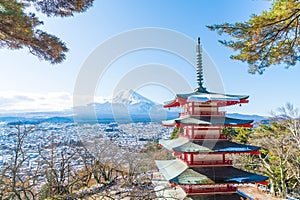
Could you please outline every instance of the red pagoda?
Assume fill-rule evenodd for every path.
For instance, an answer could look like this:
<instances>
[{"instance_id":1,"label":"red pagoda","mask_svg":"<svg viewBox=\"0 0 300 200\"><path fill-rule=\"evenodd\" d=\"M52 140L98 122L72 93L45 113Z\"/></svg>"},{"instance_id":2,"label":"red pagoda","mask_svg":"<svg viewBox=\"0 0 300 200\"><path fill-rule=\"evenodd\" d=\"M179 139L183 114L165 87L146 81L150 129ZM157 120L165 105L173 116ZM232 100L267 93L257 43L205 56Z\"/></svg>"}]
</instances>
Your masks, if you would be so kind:
<instances>
[{"instance_id":1,"label":"red pagoda","mask_svg":"<svg viewBox=\"0 0 300 200\"><path fill-rule=\"evenodd\" d=\"M222 134L222 128L227 127L253 127L253 120L245 120L226 117L226 113L220 110L221 107L244 103L248 103L248 96L222 94L209 92L203 85L203 77L202 52L199 38L198 37L197 56L197 78L198 86L192 93L184 94L177 94L174 100L167 102L164 106L165 108L176 107L181 107L181 112L178 118L171 120L163 121L163 126L175 126L182 130L179 134L179 138L168 140L160 140L161 145L171 151L176 158L175 160L167 160L155 161L158 167L160 172L168 181L171 186L178 186L182 188L188 197L192 199L201 199L205 200L214 199L241 199L242 196L237 189L237 184L252 183L258 183L265 184L268 177L247 172L232 166L232 160L227 159L226 154L259 154L260 147L235 143L228 140L226 136Z\"/></svg>"}]
</instances>

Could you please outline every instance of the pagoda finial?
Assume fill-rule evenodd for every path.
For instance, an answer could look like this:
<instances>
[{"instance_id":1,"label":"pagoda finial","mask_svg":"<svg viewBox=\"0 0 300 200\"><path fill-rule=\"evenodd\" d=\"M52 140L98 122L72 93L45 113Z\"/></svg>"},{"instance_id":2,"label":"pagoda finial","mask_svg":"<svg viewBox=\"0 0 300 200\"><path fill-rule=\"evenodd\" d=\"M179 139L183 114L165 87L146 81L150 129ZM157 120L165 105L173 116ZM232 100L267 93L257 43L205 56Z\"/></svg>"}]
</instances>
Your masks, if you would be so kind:
<instances>
[{"instance_id":1,"label":"pagoda finial","mask_svg":"<svg viewBox=\"0 0 300 200\"><path fill-rule=\"evenodd\" d=\"M205 87L203 85L203 74L202 57L202 50L200 42L200 37L198 37L197 54L197 80L198 86L195 90L195 91L200 92L208 93L207 92L207 91Z\"/></svg>"}]
</instances>

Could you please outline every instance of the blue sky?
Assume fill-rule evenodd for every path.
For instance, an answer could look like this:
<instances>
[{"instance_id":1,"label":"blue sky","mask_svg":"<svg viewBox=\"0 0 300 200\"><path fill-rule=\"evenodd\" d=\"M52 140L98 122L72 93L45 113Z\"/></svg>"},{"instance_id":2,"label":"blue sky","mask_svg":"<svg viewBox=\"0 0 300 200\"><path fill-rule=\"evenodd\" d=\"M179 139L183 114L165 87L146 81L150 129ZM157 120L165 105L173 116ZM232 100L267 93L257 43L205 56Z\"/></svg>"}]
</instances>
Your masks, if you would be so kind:
<instances>
[{"instance_id":1,"label":"blue sky","mask_svg":"<svg viewBox=\"0 0 300 200\"><path fill-rule=\"evenodd\" d=\"M267 115L271 110L275 110L287 102L293 103L296 107L300 107L299 92L300 79L298 77L300 70L299 64L286 70L283 66L275 66L266 70L263 75L252 75L247 73L247 65L238 61L233 61L228 57L234 52L218 43L219 38L224 40L225 36L220 36L215 32L210 31L204 26L216 23L246 21L252 13L259 14L270 7L270 1L256 0L211 0L207 1L201 0L191 0L187 1L173 0L113 0L107 1L95 0L94 6L85 13L76 15L71 18L48 18L41 16L44 24L41 28L61 38L71 50L67 55L67 60L61 64L53 66L30 55L26 49L15 51L0 49L1 66L0 81L0 112L23 110L39 111L44 110L59 110L72 107L72 97L77 77L83 64L88 57L97 47L110 38L123 32L138 28L153 27L164 28L176 31L196 40L200 35L203 47L210 57L221 76L225 92L233 94L250 94L250 101L248 105L230 107L229 112L250 113ZM123 56L115 62L107 73L98 83L95 100L112 95L113 87L122 77L136 66L152 63L167 65L187 77L191 87L195 87L194 73L180 58L161 51L144 50ZM173 97L172 91L154 84L140 87L138 91L143 95L157 102L167 101Z\"/></svg>"}]
</instances>

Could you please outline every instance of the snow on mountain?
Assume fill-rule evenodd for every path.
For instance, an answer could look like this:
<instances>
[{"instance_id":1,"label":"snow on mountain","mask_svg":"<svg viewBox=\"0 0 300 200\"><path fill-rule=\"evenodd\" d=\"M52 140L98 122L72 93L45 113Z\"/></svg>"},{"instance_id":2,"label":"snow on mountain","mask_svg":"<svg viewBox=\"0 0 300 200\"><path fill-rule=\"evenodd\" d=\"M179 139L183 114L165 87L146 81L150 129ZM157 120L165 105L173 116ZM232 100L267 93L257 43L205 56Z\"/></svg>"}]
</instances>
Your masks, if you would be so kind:
<instances>
[{"instance_id":1,"label":"snow on mountain","mask_svg":"<svg viewBox=\"0 0 300 200\"><path fill-rule=\"evenodd\" d=\"M155 103L149 99L145 97L130 89L129 90L125 90L121 91L112 99L112 103L118 103L126 105L132 105L142 103L152 105L152 106L156 104Z\"/></svg>"},{"instance_id":2,"label":"snow on mountain","mask_svg":"<svg viewBox=\"0 0 300 200\"><path fill-rule=\"evenodd\" d=\"M99 119L105 119L109 118L121 120L125 120L129 121L134 119L137 120L141 119L152 120L156 120L160 121L169 118L174 118L178 116L178 113L170 112L164 109L162 104L158 104L143 96L132 90L123 90L116 94L114 97L107 101L103 102L104 101L96 102L92 103L85 106L81 106L80 108L76 108L75 115L88 118L90 116L95 116Z\"/></svg>"}]
</instances>

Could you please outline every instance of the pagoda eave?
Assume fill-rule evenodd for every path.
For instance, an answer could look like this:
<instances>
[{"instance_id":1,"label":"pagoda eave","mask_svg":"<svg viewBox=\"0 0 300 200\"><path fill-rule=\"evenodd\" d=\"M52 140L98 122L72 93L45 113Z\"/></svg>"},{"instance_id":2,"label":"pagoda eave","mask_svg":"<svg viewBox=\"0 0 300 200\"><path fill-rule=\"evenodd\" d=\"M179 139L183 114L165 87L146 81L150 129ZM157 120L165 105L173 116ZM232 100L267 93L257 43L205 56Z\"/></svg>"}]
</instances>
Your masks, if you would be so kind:
<instances>
[{"instance_id":1,"label":"pagoda eave","mask_svg":"<svg viewBox=\"0 0 300 200\"><path fill-rule=\"evenodd\" d=\"M247 99L242 99L238 101L217 101L217 106L221 107L234 105L239 104L244 104L249 102L249 100Z\"/></svg>"},{"instance_id":2,"label":"pagoda eave","mask_svg":"<svg viewBox=\"0 0 300 200\"><path fill-rule=\"evenodd\" d=\"M168 108L175 107L179 107L180 105L180 103L175 100L174 101L170 103L163 106L163 108Z\"/></svg>"},{"instance_id":3,"label":"pagoda eave","mask_svg":"<svg viewBox=\"0 0 300 200\"><path fill-rule=\"evenodd\" d=\"M223 99L206 99L206 100L201 102L201 104L204 106L211 105L220 106L218 107L229 106L239 104L244 104L249 102L248 97L244 98L235 100ZM189 103L188 99L177 95L175 99L166 103L163 107L166 108L174 107L178 107L186 104Z\"/></svg>"},{"instance_id":4,"label":"pagoda eave","mask_svg":"<svg viewBox=\"0 0 300 200\"><path fill-rule=\"evenodd\" d=\"M253 124L217 124L213 126L219 126L220 128L227 127L225 128L230 127L234 128L237 127L252 128L253 128ZM176 126L178 128L189 126L190 126L190 124L176 123L172 124L161 124L164 126L168 127L172 127ZM209 128L212 125L208 124L203 124L205 125L199 124L195 124L198 125L202 125L200 126Z\"/></svg>"},{"instance_id":5,"label":"pagoda eave","mask_svg":"<svg viewBox=\"0 0 300 200\"><path fill-rule=\"evenodd\" d=\"M187 100L184 98L179 97L177 96L174 100L169 102L163 106L164 108L177 107L178 107L187 103Z\"/></svg>"},{"instance_id":6,"label":"pagoda eave","mask_svg":"<svg viewBox=\"0 0 300 200\"><path fill-rule=\"evenodd\" d=\"M224 127L229 128L227 127L231 128L240 127L249 128L253 128L253 124L251 123L247 124L225 124Z\"/></svg>"},{"instance_id":7,"label":"pagoda eave","mask_svg":"<svg viewBox=\"0 0 300 200\"><path fill-rule=\"evenodd\" d=\"M256 184L260 184L263 185L268 186L269 182L268 184L268 181L259 181L261 182L257 182Z\"/></svg>"},{"instance_id":8,"label":"pagoda eave","mask_svg":"<svg viewBox=\"0 0 300 200\"><path fill-rule=\"evenodd\" d=\"M225 187L218 187L215 185L192 185L192 186L188 184L177 184L171 183L171 186L174 187L179 186L189 195L194 195L213 194L217 194L232 193L236 193L238 188L232 185L226 184Z\"/></svg>"},{"instance_id":9,"label":"pagoda eave","mask_svg":"<svg viewBox=\"0 0 300 200\"><path fill-rule=\"evenodd\" d=\"M167 127L173 127L177 124L175 123L176 124L171 125L173 124L162 124L162 126Z\"/></svg>"},{"instance_id":10,"label":"pagoda eave","mask_svg":"<svg viewBox=\"0 0 300 200\"><path fill-rule=\"evenodd\" d=\"M247 151L216 151L212 152L212 151L194 152L185 152L184 153L197 155L202 154L246 154L259 155L260 153L260 151L258 150L251 150ZM176 154L180 154L184 152L175 151L176 150L169 150L172 151Z\"/></svg>"},{"instance_id":11,"label":"pagoda eave","mask_svg":"<svg viewBox=\"0 0 300 200\"><path fill-rule=\"evenodd\" d=\"M234 105L239 104L244 104L249 102L249 100L245 99L243 99L239 101L225 101L215 100L211 100L201 103L204 105L211 104L215 104L217 106L221 107ZM182 97L180 101L179 98L163 106L163 108L180 107L179 106L187 104L187 101L184 99Z\"/></svg>"}]
</instances>

